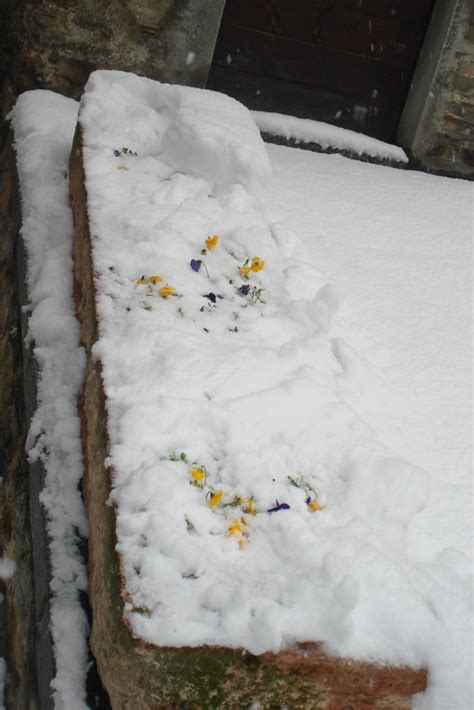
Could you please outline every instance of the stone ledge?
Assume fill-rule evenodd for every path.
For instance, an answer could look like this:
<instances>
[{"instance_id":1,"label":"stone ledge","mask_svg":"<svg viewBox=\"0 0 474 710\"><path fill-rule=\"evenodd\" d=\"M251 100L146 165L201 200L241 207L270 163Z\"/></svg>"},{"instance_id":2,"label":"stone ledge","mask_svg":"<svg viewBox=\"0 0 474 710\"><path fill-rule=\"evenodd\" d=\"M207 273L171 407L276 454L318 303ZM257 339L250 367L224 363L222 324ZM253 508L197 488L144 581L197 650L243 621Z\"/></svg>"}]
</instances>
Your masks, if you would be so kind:
<instances>
[{"instance_id":1,"label":"stone ledge","mask_svg":"<svg viewBox=\"0 0 474 710\"><path fill-rule=\"evenodd\" d=\"M237 710L248 707L257 697L265 708L306 710L408 710L411 706L411 695L426 689L426 670L381 665L327 656L314 644L301 644L293 649L255 656L243 650L217 647L181 648L156 647L133 638L122 617L123 605L119 557L115 549L115 511L108 503L111 475L104 462L108 452L106 400L99 363L92 358L92 347L97 338L98 325L92 249L87 214L87 198L82 160L81 131L77 128L70 160L70 188L75 227L73 254L74 259L76 312L81 325L81 340L87 352L87 365L84 390L81 401L81 420L85 470L84 493L90 528L88 569L90 598L93 615L91 643L102 681L109 694L113 708L126 710L205 709Z\"/></svg>"}]
</instances>

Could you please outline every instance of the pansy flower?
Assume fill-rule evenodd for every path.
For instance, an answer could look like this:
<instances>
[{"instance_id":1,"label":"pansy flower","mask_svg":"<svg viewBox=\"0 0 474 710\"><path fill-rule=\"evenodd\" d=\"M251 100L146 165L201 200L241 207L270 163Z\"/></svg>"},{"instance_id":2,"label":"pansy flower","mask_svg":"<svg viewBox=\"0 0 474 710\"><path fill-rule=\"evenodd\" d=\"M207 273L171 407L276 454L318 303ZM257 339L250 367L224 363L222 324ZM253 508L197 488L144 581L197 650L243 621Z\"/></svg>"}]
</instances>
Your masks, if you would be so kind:
<instances>
[{"instance_id":1,"label":"pansy flower","mask_svg":"<svg viewBox=\"0 0 474 710\"><path fill-rule=\"evenodd\" d=\"M231 525L229 526L228 531L229 536L233 536L237 534L238 534L242 535L244 531L240 521L238 518L234 518Z\"/></svg>"},{"instance_id":2,"label":"pansy flower","mask_svg":"<svg viewBox=\"0 0 474 710\"><path fill-rule=\"evenodd\" d=\"M214 304L216 303L217 297L215 293L209 292L211 293L205 294L204 293L203 297L206 298Z\"/></svg>"},{"instance_id":3,"label":"pansy flower","mask_svg":"<svg viewBox=\"0 0 474 710\"><path fill-rule=\"evenodd\" d=\"M136 284L141 285L143 285L147 283L147 280L145 276L143 275L138 279L136 280Z\"/></svg>"},{"instance_id":4,"label":"pansy flower","mask_svg":"<svg viewBox=\"0 0 474 710\"><path fill-rule=\"evenodd\" d=\"M243 526L247 524L245 519L239 520L238 518L234 518L231 524L228 529L228 535L235 538L238 545L241 549L244 546L246 537L248 536Z\"/></svg>"},{"instance_id":5,"label":"pansy flower","mask_svg":"<svg viewBox=\"0 0 474 710\"><path fill-rule=\"evenodd\" d=\"M265 263L260 257L256 256L254 256L251 263L250 267L250 271L254 272L258 272L262 270L264 267Z\"/></svg>"},{"instance_id":6,"label":"pansy flower","mask_svg":"<svg viewBox=\"0 0 474 710\"><path fill-rule=\"evenodd\" d=\"M175 292L175 288L171 286L167 285L160 288L159 293L159 295L163 298L167 298L171 296Z\"/></svg>"},{"instance_id":7,"label":"pansy flower","mask_svg":"<svg viewBox=\"0 0 474 710\"><path fill-rule=\"evenodd\" d=\"M267 510L268 513L278 512L278 511L290 509L290 505L286 503L282 503L280 504L277 499L276 501L276 505L272 508Z\"/></svg>"},{"instance_id":8,"label":"pansy flower","mask_svg":"<svg viewBox=\"0 0 474 710\"><path fill-rule=\"evenodd\" d=\"M200 268L202 264L202 261L200 260L191 259L190 264L191 267L193 271L198 272L199 272Z\"/></svg>"},{"instance_id":9,"label":"pansy flower","mask_svg":"<svg viewBox=\"0 0 474 710\"><path fill-rule=\"evenodd\" d=\"M239 287L238 291L240 295L245 296L249 295L250 285L246 284Z\"/></svg>"},{"instance_id":10,"label":"pansy flower","mask_svg":"<svg viewBox=\"0 0 474 710\"><path fill-rule=\"evenodd\" d=\"M308 509L312 512L320 511L324 509L325 507L324 505L320 504L315 500L308 496L306 499L306 503L308 507Z\"/></svg>"},{"instance_id":11,"label":"pansy flower","mask_svg":"<svg viewBox=\"0 0 474 710\"><path fill-rule=\"evenodd\" d=\"M257 511L254 505L253 498L254 497L250 497L247 502L247 504L246 509L248 513L252 515L256 515Z\"/></svg>"},{"instance_id":12,"label":"pansy flower","mask_svg":"<svg viewBox=\"0 0 474 710\"><path fill-rule=\"evenodd\" d=\"M248 258L244 263L239 269L240 274L244 277L248 277L249 273L254 272L255 273L261 271L264 267L265 263L259 256L254 256L249 264Z\"/></svg>"},{"instance_id":13,"label":"pansy flower","mask_svg":"<svg viewBox=\"0 0 474 710\"><path fill-rule=\"evenodd\" d=\"M155 284L163 281L163 279L158 275L151 275L148 280L149 280L150 283Z\"/></svg>"},{"instance_id":14,"label":"pansy flower","mask_svg":"<svg viewBox=\"0 0 474 710\"><path fill-rule=\"evenodd\" d=\"M219 239L218 235L214 235L212 236L208 236L205 242L207 249L211 250L215 248L217 244Z\"/></svg>"},{"instance_id":15,"label":"pansy flower","mask_svg":"<svg viewBox=\"0 0 474 710\"><path fill-rule=\"evenodd\" d=\"M223 491L222 490L218 490L211 495L209 499L209 505L213 508L215 508L219 503L223 495Z\"/></svg>"},{"instance_id":16,"label":"pansy flower","mask_svg":"<svg viewBox=\"0 0 474 710\"><path fill-rule=\"evenodd\" d=\"M193 466L189 469L189 473L192 479L192 481L195 485L202 486L204 485L206 478L206 472L204 467Z\"/></svg>"}]
</instances>

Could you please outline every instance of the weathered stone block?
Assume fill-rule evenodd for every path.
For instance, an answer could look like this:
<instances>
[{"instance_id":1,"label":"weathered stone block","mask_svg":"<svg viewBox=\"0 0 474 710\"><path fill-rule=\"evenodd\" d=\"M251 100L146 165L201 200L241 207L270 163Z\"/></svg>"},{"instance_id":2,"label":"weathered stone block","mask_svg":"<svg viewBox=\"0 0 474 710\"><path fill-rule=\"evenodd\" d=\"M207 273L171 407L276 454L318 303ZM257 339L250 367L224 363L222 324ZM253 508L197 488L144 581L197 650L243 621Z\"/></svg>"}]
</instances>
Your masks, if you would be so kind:
<instances>
[{"instance_id":1,"label":"weathered stone block","mask_svg":"<svg viewBox=\"0 0 474 710\"><path fill-rule=\"evenodd\" d=\"M98 327L93 258L87 214L87 199L82 162L81 135L78 129L71 154L70 186L75 226L73 253L75 273L75 295L77 314L81 324L81 339L87 353L87 368L81 404L82 435L85 467L84 493L90 526L89 549L89 588L93 616L91 642L101 678L108 692L114 709L157 710L166 708L240 710L258 698L265 708L317 709L338 710L342 708L408 710L411 704L411 695L425 689L427 672L404 667L393 667L327 656L314 644L304 644L289 650L255 656L244 650L219 647L182 648L156 647L132 637L123 619L123 590L120 575L120 562L116 549L114 508L108 505L112 472L106 468L105 462L108 452L106 402L100 363L92 357L92 347L97 338Z\"/></svg>"},{"instance_id":2,"label":"weathered stone block","mask_svg":"<svg viewBox=\"0 0 474 710\"><path fill-rule=\"evenodd\" d=\"M17 92L38 88L47 88L75 98L80 97L89 74L97 68L123 70L167 82L200 86L205 86L225 0L114 0L104 3L87 0L76 4L68 0L27 0L10 6L7 17L10 27L10 32L4 43L14 60L6 66Z\"/></svg>"},{"instance_id":3,"label":"weathered stone block","mask_svg":"<svg viewBox=\"0 0 474 710\"><path fill-rule=\"evenodd\" d=\"M3 479L0 489L0 554L15 560L16 572L11 578L0 583L0 591L6 596L0 607L0 656L5 656L7 661L6 705L13 710L33 709L39 707L37 688L35 654L35 615L33 587L33 567L29 519L29 500L28 473L24 448L26 435L25 412L23 398L23 370L17 266L17 250L20 225L20 207L16 184L15 158L12 147L12 139L9 135L0 154L0 284L0 363L0 475Z\"/></svg>"}]
</instances>

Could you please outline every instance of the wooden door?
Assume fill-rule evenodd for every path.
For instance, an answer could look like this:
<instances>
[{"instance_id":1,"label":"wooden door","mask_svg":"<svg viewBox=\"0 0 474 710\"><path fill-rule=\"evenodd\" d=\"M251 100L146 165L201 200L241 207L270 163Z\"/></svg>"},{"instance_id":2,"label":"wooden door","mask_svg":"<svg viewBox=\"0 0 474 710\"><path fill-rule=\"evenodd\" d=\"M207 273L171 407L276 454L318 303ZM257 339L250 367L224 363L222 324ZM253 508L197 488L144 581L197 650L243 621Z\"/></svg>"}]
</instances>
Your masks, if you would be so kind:
<instances>
[{"instance_id":1,"label":"wooden door","mask_svg":"<svg viewBox=\"0 0 474 710\"><path fill-rule=\"evenodd\" d=\"M253 109L284 113L323 121L362 132L388 141L393 140L432 8L434 0L227 0L208 81L208 88L228 93Z\"/></svg>"}]
</instances>

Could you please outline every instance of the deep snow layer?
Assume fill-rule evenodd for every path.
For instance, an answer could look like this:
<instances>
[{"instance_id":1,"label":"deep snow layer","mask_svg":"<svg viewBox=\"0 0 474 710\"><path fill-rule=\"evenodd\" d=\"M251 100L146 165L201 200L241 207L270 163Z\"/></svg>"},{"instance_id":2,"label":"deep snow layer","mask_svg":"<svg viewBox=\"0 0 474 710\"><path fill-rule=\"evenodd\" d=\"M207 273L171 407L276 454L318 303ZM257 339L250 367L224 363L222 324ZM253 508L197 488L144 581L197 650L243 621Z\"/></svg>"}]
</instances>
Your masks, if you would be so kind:
<instances>
[{"instance_id":1,"label":"deep snow layer","mask_svg":"<svg viewBox=\"0 0 474 710\"><path fill-rule=\"evenodd\" d=\"M270 149L277 173L270 184L263 170L265 147L256 141L249 115L233 101L183 88L169 87L118 73L98 72L90 80L81 112L101 323L96 355L102 359L107 396L118 538L126 587L132 600L125 608L134 633L156 644L193 645L212 643L245 647L258 654L303 640L323 640L328 651L366 658L431 665L432 693L438 692L448 665L442 647L466 649L470 601L465 552L449 548L422 556L417 549L417 518L429 505L433 490L429 465L384 446L382 433L366 422L367 403L380 396L376 370L372 379L353 353L360 346L363 317L359 326L336 317L339 300L318 255L308 253L310 239L321 223L320 213L297 183L285 182L285 153ZM338 240L349 186L345 183L346 163L338 163L319 210L335 219L328 240ZM449 697L462 709L467 703L466 662L457 657L449 672ZM191 174L183 172L181 144L193 162L187 126L179 116L191 101L197 158ZM378 172L381 194L391 192L404 173ZM264 260L265 267L243 278L238 268L254 257ZM316 156L307 154L302 172L317 177ZM238 141L224 130L231 112L240 128ZM385 216L377 213L365 222L373 235ZM257 181L266 192L266 215L255 195ZM305 200L306 221L299 227L295 205ZM345 241L345 256L355 271L360 266ZM242 144L253 151L254 161L241 162ZM368 391L366 398L352 395L352 382ZM256 288L254 300L241 293L245 285ZM173 146L167 147L166 132L174 125ZM218 234L218 242L206 250L205 239ZM452 181L439 181L440 190L452 191ZM227 135L223 158L218 148L222 134ZM377 360L384 361L385 352L374 345ZM174 287L174 294L159 291L163 284ZM387 288L380 284L381 302Z\"/></svg>"},{"instance_id":2,"label":"deep snow layer","mask_svg":"<svg viewBox=\"0 0 474 710\"><path fill-rule=\"evenodd\" d=\"M268 145L274 175L264 196L266 216L299 234L310 251L311 259L344 295L333 329L333 350L340 363L339 391L383 443L431 475L429 504L407 527L405 554L417 571L412 578L413 586L433 615L423 654L430 670L429 690L416 701L414 707L429 710L467 710L474 706L472 695L472 285L473 185L468 182L362 164L337 156L327 156ZM412 493L409 479L391 499L391 506L402 507ZM377 531L383 538L391 533L385 517ZM372 507L371 492L362 505ZM365 521L375 529L369 516Z\"/></svg>"}]
</instances>

